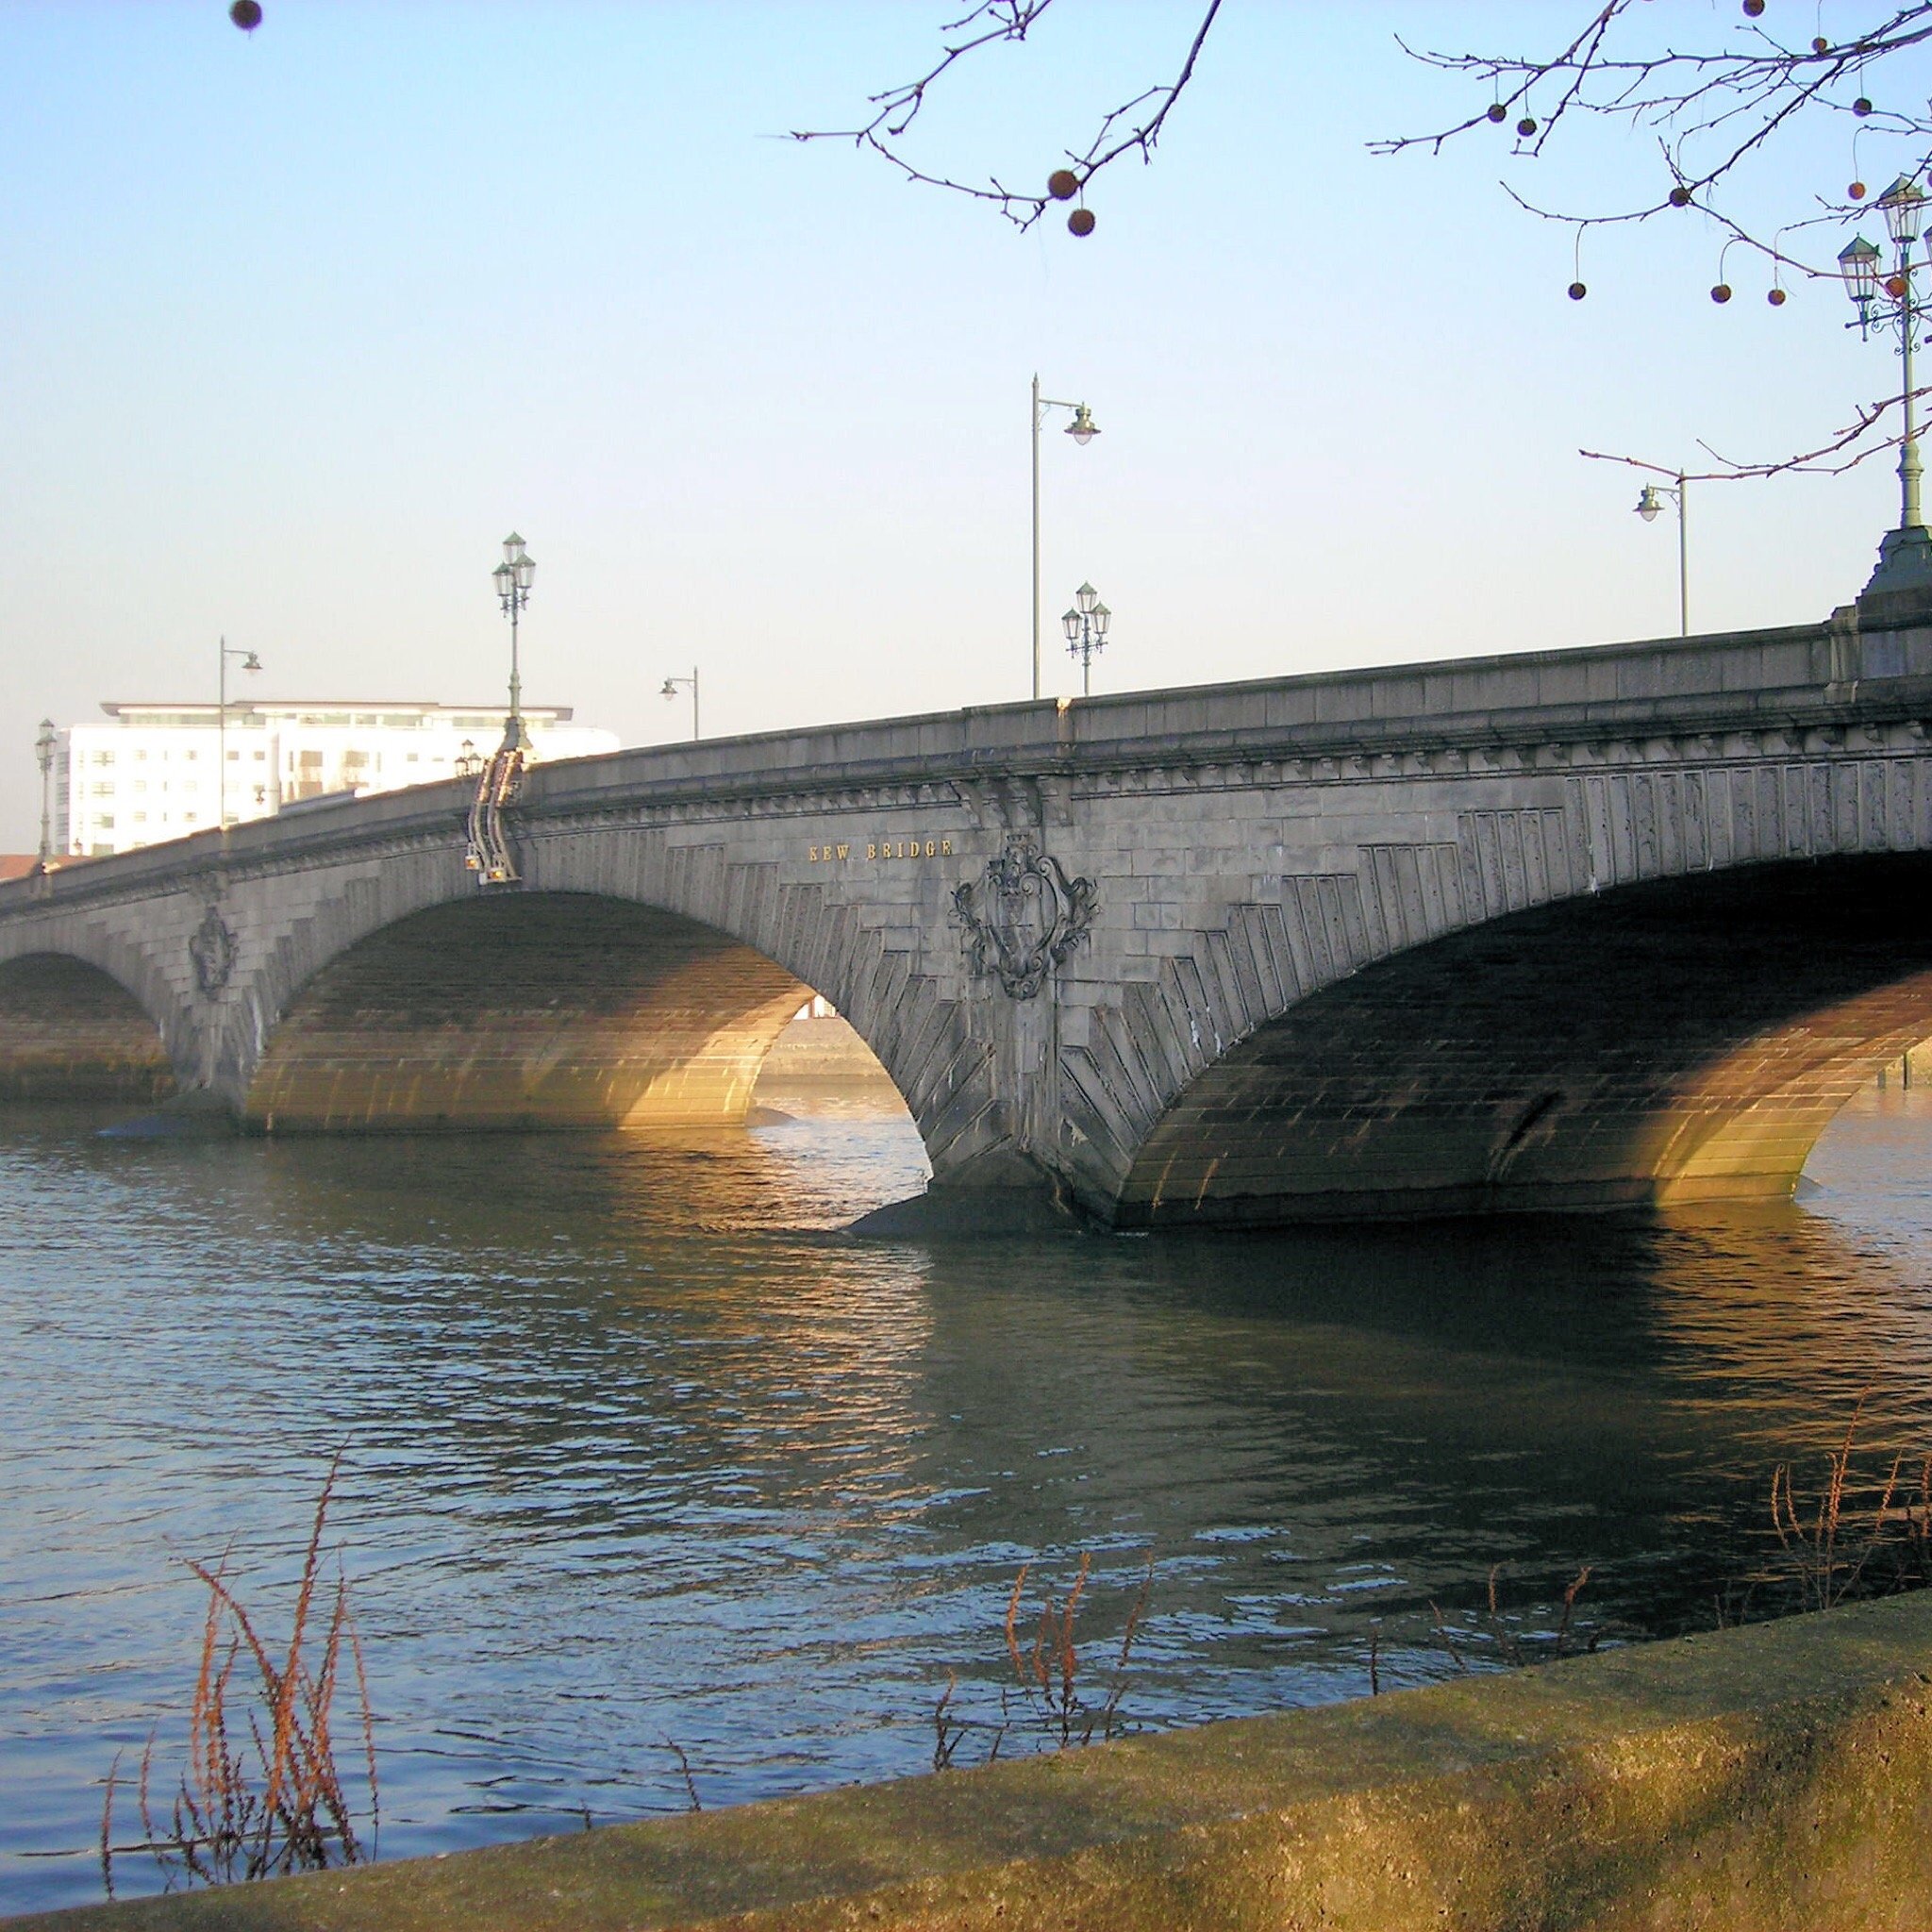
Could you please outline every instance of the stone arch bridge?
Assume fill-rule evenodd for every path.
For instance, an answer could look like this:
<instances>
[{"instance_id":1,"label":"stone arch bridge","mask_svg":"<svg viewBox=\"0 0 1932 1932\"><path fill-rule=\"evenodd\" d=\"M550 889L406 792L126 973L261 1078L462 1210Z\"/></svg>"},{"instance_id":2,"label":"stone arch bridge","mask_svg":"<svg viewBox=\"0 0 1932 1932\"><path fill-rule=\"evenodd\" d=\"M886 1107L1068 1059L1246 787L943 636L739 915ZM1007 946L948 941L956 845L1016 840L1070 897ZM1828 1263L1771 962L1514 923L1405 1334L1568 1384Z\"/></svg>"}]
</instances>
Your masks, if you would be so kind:
<instances>
[{"instance_id":1,"label":"stone arch bridge","mask_svg":"<svg viewBox=\"0 0 1932 1932\"><path fill-rule=\"evenodd\" d=\"M1261 1224L1326 1217L1604 1207L1789 1193L1816 1135L1872 1070L1932 1032L1932 612L1875 625L1848 608L1826 625L1002 708L631 752L537 769L508 816L521 886L480 892L464 867L464 789L440 784L211 833L0 887L0 1094L203 1092L259 1132L665 1125L741 1119L763 1055L809 989L832 1000L873 1049L911 1109L941 1188L1046 1181L1116 1224Z\"/></svg>"}]
</instances>

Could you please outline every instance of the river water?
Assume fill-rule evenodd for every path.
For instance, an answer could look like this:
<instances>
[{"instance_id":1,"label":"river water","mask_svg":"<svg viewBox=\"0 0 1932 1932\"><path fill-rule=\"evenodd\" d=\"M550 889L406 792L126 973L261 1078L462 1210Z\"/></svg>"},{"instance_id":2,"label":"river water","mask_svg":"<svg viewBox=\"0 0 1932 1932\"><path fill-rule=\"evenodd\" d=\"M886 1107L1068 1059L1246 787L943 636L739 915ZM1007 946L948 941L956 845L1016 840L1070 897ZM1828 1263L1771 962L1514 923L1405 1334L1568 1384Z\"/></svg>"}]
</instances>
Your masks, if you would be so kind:
<instances>
[{"instance_id":1,"label":"river water","mask_svg":"<svg viewBox=\"0 0 1932 1932\"><path fill-rule=\"evenodd\" d=\"M87 1113L11 1111L0 1132L0 1913L96 1898L103 1775L158 1727L157 1788L178 1763L204 1598L181 1559L229 1556L243 1599L276 1632L328 1458L346 1450L327 1538L349 1578L377 1719L384 1857L437 1851L684 1807L680 1751L706 1806L927 1769L949 1672L958 1713L1009 1729L1005 1751L1043 1741L1012 1694L1003 1625L1014 1579L1063 1591L1083 1551L1093 1564L1077 1627L1091 1697L1151 1558L1153 1578L1121 1702L1124 1719L1151 1726L1364 1693L1373 1629L1385 1689L1457 1670L1428 1606L1467 1627L1499 1562L1506 1615L1535 1630L1579 1565L1594 1566L1579 1606L1613 1639L1711 1624L1713 1592L1765 1562L1769 1472L1785 1456L1814 1464L1862 1392L1872 1444L1932 1446L1932 1090L1868 1093L1819 1145L1804 1206L1722 1215L1196 1239L1089 1237L923 1246L856 1242L838 1228L923 1183L924 1157L905 1115L860 1101L760 1095L808 1118L716 1137L167 1141L94 1138ZM124 1892L153 1889L154 1869L130 1857L116 1871ZM977 1761L993 1734L971 1731L957 1761Z\"/></svg>"}]
</instances>

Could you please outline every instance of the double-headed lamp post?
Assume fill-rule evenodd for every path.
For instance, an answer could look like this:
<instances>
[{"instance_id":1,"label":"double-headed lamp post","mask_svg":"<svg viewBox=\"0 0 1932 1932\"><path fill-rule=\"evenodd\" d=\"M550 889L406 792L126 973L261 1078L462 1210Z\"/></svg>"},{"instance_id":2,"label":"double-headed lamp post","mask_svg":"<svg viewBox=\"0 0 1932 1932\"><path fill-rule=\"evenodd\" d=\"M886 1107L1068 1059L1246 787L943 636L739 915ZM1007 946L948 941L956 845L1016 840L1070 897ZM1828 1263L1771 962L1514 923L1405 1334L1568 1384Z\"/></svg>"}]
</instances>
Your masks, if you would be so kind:
<instances>
[{"instance_id":1,"label":"double-headed lamp post","mask_svg":"<svg viewBox=\"0 0 1932 1932\"><path fill-rule=\"evenodd\" d=\"M1101 601L1091 584L1084 581L1075 594L1075 606L1063 614L1062 622L1070 654L1079 659L1082 671L1082 695L1091 695L1091 665L1093 656L1105 647L1111 618L1110 609Z\"/></svg>"},{"instance_id":2,"label":"double-headed lamp post","mask_svg":"<svg viewBox=\"0 0 1932 1932\"><path fill-rule=\"evenodd\" d=\"M243 672L254 674L258 673L264 668L254 651L226 646L225 636L220 641L220 669L218 686L218 820L224 833L230 824L226 807L227 794L225 743L225 729L228 708L226 693L227 662L230 658L241 658Z\"/></svg>"},{"instance_id":3,"label":"double-headed lamp post","mask_svg":"<svg viewBox=\"0 0 1932 1932\"><path fill-rule=\"evenodd\" d=\"M503 542L504 558L491 574L504 613L510 624L511 656L508 686L509 707L503 750L527 752L531 745L522 715L518 638L519 617L527 601L534 575L535 560L527 555L522 538L513 531Z\"/></svg>"},{"instance_id":4,"label":"double-headed lamp post","mask_svg":"<svg viewBox=\"0 0 1932 1932\"><path fill-rule=\"evenodd\" d=\"M1644 485L1634 511L1647 524L1654 522L1661 510L1663 500L1667 498L1674 502L1679 525L1680 636L1689 637L1688 594L1687 484L1685 475L1680 472L1674 486Z\"/></svg>"},{"instance_id":5,"label":"double-headed lamp post","mask_svg":"<svg viewBox=\"0 0 1932 1932\"><path fill-rule=\"evenodd\" d=\"M1032 495L1032 697L1037 700L1041 694L1041 471L1040 467L1041 431L1047 410L1058 408L1071 410L1073 419L1064 432L1084 447L1099 431L1085 402L1065 402L1041 396L1037 373L1032 379L1030 421Z\"/></svg>"},{"instance_id":6,"label":"double-headed lamp post","mask_svg":"<svg viewBox=\"0 0 1932 1932\"><path fill-rule=\"evenodd\" d=\"M1915 270L1932 263L1914 263L1911 253L1924 225L1927 196L1916 182L1901 175L1876 201L1896 254L1891 274L1881 275L1881 250L1859 235L1839 256L1840 268L1856 312L1852 325L1867 340L1874 325L1896 326L1902 361L1902 431L1898 470L1901 487L1900 524L1881 541L1877 567L1864 593L1932 589L1932 534L1924 524L1921 504L1922 463L1916 431L1914 365L1917 334L1924 313L1912 282Z\"/></svg>"},{"instance_id":7,"label":"double-headed lamp post","mask_svg":"<svg viewBox=\"0 0 1932 1932\"><path fill-rule=\"evenodd\" d=\"M42 719L35 744L42 783L41 831L37 868L42 874L49 870L52 857L51 827L51 773L54 755L58 742L58 736L51 719Z\"/></svg>"},{"instance_id":8,"label":"double-headed lamp post","mask_svg":"<svg viewBox=\"0 0 1932 1932\"><path fill-rule=\"evenodd\" d=\"M689 687L691 705L691 739L696 742L700 736L700 708L699 669L695 664L690 676L666 676L659 694L667 701L674 700L679 687Z\"/></svg>"}]
</instances>

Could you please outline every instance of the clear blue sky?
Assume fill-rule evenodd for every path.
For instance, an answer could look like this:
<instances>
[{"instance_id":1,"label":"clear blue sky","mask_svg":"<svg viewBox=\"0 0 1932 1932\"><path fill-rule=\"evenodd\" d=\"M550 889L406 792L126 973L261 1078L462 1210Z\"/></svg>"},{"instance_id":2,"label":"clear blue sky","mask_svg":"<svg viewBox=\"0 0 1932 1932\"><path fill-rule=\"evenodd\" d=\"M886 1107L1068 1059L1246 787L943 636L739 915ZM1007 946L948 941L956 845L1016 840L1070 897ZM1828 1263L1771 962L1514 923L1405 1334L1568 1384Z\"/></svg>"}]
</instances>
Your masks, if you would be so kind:
<instances>
[{"instance_id":1,"label":"clear blue sky","mask_svg":"<svg viewBox=\"0 0 1932 1932\"><path fill-rule=\"evenodd\" d=\"M1123 689L1665 633L1675 629L1674 529L1634 518L1635 477L1577 459L1579 444L1697 463L1697 436L1732 454L1778 454L1814 440L1895 381L1891 358L1846 334L1837 288L1802 288L1773 312L1758 270L1732 254L1738 301L1712 306L1720 242L1700 215L1586 244L1587 302L1570 303L1571 242L1507 203L1503 141L1473 141L1443 158L1371 158L1364 141L1451 118L1465 96L1398 52L1393 36L1524 47L1552 37L1586 1L1457 7L1230 0L1152 169L1123 163L1097 186L1097 234L1016 233L982 207L908 186L849 148L791 144L787 128L849 123L868 92L919 72L960 2L271 0L252 39L227 24L225 0L0 0L9 101L0 127L0 850L33 847L37 720L92 717L102 699L213 696L218 636L261 653L260 694L497 700L508 647L487 575L513 525L541 563L525 635L526 694L642 742L676 735L686 713L656 696L664 675L702 665L708 730L732 732L1020 698L1028 680L1026 382L1091 401L1104 434L1084 452L1050 434L1045 457L1047 630L1086 577L1117 613L1098 684ZM1198 11L1192 0L1061 0L1035 42L962 71L931 108L933 159L1034 180L1106 106L1174 71ZM1815 619L1862 584L1897 489L1883 460L1849 477L1707 489L1692 501L1693 622L1709 628ZM1842 192L1851 137L1834 126L1792 147L1766 195ZM1603 138L1527 179L1558 199L1646 161L1644 142ZM1729 32L1729 0L1659 0L1688 30Z\"/></svg>"}]
</instances>

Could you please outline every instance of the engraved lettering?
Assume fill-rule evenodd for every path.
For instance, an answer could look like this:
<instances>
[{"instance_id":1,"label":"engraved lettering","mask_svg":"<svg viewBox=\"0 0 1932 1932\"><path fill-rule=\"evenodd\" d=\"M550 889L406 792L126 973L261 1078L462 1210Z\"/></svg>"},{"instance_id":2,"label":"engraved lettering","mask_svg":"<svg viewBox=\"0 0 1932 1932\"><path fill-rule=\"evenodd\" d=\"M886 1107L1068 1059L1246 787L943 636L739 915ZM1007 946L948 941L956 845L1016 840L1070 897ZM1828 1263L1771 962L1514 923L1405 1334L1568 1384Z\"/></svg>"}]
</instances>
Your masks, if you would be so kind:
<instances>
[{"instance_id":1,"label":"engraved lettering","mask_svg":"<svg viewBox=\"0 0 1932 1932\"><path fill-rule=\"evenodd\" d=\"M849 846L843 842L836 847L837 858L842 861L847 858L849 852Z\"/></svg>"},{"instance_id":2,"label":"engraved lettering","mask_svg":"<svg viewBox=\"0 0 1932 1932\"><path fill-rule=\"evenodd\" d=\"M929 858L937 856L937 844L935 841L929 840L924 843L924 856Z\"/></svg>"},{"instance_id":3,"label":"engraved lettering","mask_svg":"<svg viewBox=\"0 0 1932 1932\"><path fill-rule=\"evenodd\" d=\"M808 851L808 862L816 863L820 858L820 848L816 846L809 846Z\"/></svg>"},{"instance_id":4,"label":"engraved lettering","mask_svg":"<svg viewBox=\"0 0 1932 1932\"><path fill-rule=\"evenodd\" d=\"M941 856L953 856L953 846L950 839L942 839L941 842Z\"/></svg>"},{"instance_id":5,"label":"engraved lettering","mask_svg":"<svg viewBox=\"0 0 1932 1932\"><path fill-rule=\"evenodd\" d=\"M876 842L869 841L867 847L867 859L875 859L878 855Z\"/></svg>"}]
</instances>

